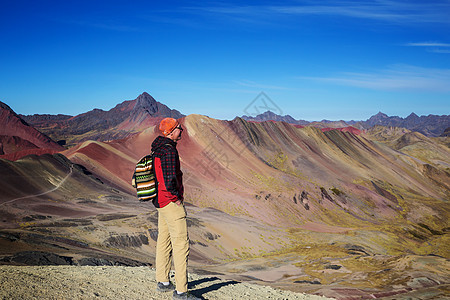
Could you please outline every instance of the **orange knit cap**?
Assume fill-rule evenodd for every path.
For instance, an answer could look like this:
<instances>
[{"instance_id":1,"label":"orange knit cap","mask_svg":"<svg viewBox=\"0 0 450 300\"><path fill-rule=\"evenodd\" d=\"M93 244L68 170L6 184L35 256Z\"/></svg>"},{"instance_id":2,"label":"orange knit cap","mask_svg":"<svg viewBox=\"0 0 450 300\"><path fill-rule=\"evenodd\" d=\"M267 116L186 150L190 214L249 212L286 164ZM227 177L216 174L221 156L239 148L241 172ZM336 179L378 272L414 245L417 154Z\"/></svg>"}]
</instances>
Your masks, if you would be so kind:
<instances>
[{"instance_id":1,"label":"orange knit cap","mask_svg":"<svg viewBox=\"0 0 450 300\"><path fill-rule=\"evenodd\" d=\"M165 136L169 135L179 124L179 123L176 119L172 118L165 118L160 122L159 129L162 133Z\"/></svg>"}]
</instances>

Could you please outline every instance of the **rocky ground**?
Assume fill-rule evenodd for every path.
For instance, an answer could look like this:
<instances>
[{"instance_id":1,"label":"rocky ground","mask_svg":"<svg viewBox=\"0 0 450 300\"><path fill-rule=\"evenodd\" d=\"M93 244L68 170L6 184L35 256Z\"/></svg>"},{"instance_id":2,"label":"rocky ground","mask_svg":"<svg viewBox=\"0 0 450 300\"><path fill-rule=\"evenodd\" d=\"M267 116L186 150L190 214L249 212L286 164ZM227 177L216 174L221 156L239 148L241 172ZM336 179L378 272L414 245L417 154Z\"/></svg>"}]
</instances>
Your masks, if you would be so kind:
<instances>
[{"instance_id":1,"label":"rocky ground","mask_svg":"<svg viewBox=\"0 0 450 300\"><path fill-rule=\"evenodd\" d=\"M67 266L0 266L0 299L172 299L171 292L161 293L156 291L155 268L145 267ZM219 278L215 276L189 274L189 287L193 294L202 299L318 299L329 299L324 297L293 292L276 289L266 286L258 285Z\"/></svg>"}]
</instances>

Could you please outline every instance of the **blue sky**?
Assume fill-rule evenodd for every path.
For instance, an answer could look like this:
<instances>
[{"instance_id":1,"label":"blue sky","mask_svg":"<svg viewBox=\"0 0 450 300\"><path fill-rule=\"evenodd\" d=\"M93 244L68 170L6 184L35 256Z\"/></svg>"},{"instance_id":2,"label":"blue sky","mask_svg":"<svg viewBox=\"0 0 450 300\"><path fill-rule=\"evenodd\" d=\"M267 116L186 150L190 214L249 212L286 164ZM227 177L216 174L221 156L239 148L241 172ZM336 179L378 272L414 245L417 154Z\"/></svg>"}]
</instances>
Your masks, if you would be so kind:
<instances>
[{"instance_id":1,"label":"blue sky","mask_svg":"<svg viewBox=\"0 0 450 300\"><path fill-rule=\"evenodd\" d=\"M230 119L243 115L251 103L258 104L261 91L279 109L275 112L306 120L364 120L378 112L405 117L414 112L419 115L450 114L450 1L245 1L55 1L1 1L0 22L0 99L19 114L65 114L76 115L97 108L108 110L123 101L134 99L145 90L159 101L185 114L198 113L221 119Z\"/></svg>"}]
</instances>

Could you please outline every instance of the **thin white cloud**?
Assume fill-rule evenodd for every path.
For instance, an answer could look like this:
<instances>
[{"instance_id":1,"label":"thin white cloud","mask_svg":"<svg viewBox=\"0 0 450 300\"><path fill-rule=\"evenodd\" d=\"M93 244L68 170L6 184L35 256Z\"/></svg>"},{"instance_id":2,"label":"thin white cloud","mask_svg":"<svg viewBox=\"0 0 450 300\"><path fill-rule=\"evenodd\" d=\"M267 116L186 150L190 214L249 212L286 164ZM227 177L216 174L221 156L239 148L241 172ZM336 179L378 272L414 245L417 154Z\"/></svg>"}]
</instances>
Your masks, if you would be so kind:
<instances>
[{"instance_id":1,"label":"thin white cloud","mask_svg":"<svg viewBox=\"0 0 450 300\"><path fill-rule=\"evenodd\" d=\"M448 16L450 9L450 1L430 1L421 3L396 0L360 1L304 1L296 1L289 5L233 5L225 5L207 6L189 7L190 10L224 17L228 17L234 20L253 20L260 19L277 21L276 17L291 16L321 15L328 16L336 16L378 20L394 22L423 23L450 23Z\"/></svg>"},{"instance_id":2,"label":"thin white cloud","mask_svg":"<svg viewBox=\"0 0 450 300\"><path fill-rule=\"evenodd\" d=\"M406 44L406 46L410 46L425 47L450 47L450 44L448 43L430 42L422 42L418 43L410 43Z\"/></svg>"},{"instance_id":3,"label":"thin white cloud","mask_svg":"<svg viewBox=\"0 0 450 300\"><path fill-rule=\"evenodd\" d=\"M284 14L295 15L329 15L370 19L396 20L400 19L404 19L408 16L406 16L394 11L391 11L384 7L369 5L363 5L356 4L352 5L334 5L325 6L327 5L317 6L297 6L271 7L272 11Z\"/></svg>"},{"instance_id":4,"label":"thin white cloud","mask_svg":"<svg viewBox=\"0 0 450 300\"><path fill-rule=\"evenodd\" d=\"M422 91L443 92L450 92L450 69L440 69L424 68L406 65L396 65L386 69L369 73L359 73L347 72L339 74L335 76L327 77L300 77L303 79L325 82L341 85L380 90Z\"/></svg>"},{"instance_id":5,"label":"thin white cloud","mask_svg":"<svg viewBox=\"0 0 450 300\"><path fill-rule=\"evenodd\" d=\"M427 50L430 52L444 54L450 54L450 49L429 49L431 50Z\"/></svg>"},{"instance_id":6,"label":"thin white cloud","mask_svg":"<svg viewBox=\"0 0 450 300\"><path fill-rule=\"evenodd\" d=\"M449 54L450 52L450 44L448 43L434 42L418 42L414 43L409 43L405 44L405 46L412 47L421 47L425 48L427 52L443 54Z\"/></svg>"}]
</instances>

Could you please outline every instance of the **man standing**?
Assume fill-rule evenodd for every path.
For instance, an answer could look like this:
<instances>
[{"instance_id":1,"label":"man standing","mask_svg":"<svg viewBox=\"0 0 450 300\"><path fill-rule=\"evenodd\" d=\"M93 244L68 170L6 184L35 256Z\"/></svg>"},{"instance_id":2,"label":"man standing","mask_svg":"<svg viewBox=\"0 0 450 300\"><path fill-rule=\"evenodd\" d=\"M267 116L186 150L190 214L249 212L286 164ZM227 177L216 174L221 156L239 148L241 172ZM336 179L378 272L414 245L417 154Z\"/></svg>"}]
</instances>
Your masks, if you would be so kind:
<instances>
[{"instance_id":1,"label":"man standing","mask_svg":"<svg viewBox=\"0 0 450 300\"><path fill-rule=\"evenodd\" d=\"M189 241L187 229L186 212L183 202L183 194L182 173L180 167L179 155L176 147L183 130L178 121L172 118L165 118L160 123L159 128L163 136L158 136L152 143L153 160L157 186L157 197L152 201L158 212L158 235L156 253L156 272L157 290L162 291L169 291L175 288L169 279L169 274L173 258L175 270L175 275L176 289L173 293L173 299L199 299L187 292L187 266L189 251Z\"/></svg>"}]
</instances>

